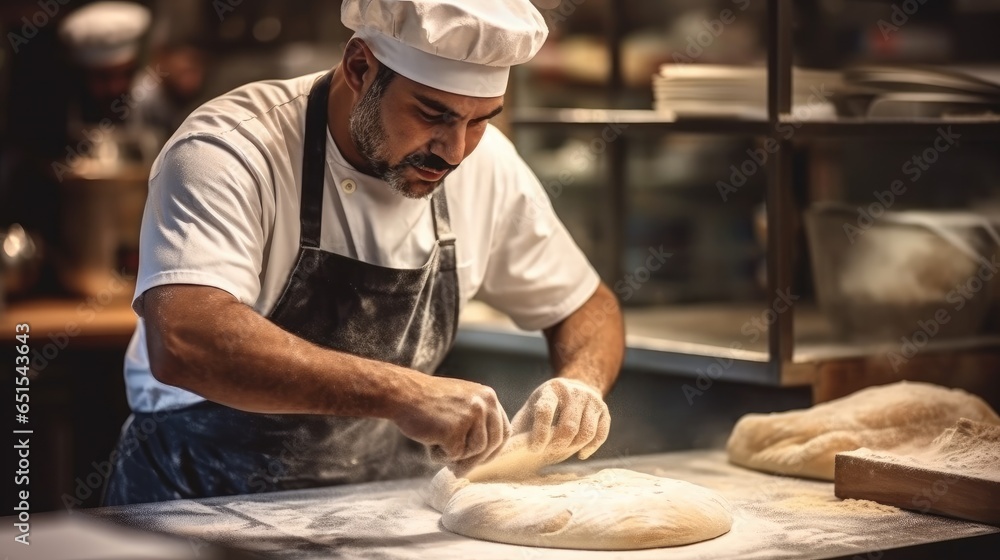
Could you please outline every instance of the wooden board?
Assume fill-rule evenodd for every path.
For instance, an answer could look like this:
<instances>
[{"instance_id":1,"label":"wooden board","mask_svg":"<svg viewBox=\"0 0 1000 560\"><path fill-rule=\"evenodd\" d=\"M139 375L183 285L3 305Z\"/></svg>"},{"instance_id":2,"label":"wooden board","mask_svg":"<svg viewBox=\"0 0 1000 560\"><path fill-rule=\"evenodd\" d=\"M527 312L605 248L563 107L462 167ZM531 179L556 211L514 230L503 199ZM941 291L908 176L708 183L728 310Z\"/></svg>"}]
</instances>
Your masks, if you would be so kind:
<instances>
[{"instance_id":1,"label":"wooden board","mask_svg":"<svg viewBox=\"0 0 1000 560\"><path fill-rule=\"evenodd\" d=\"M835 495L839 498L864 499L915 511L942 515L1000 526L1000 482L943 471L932 470L879 460L838 453L835 458Z\"/></svg>"}]
</instances>

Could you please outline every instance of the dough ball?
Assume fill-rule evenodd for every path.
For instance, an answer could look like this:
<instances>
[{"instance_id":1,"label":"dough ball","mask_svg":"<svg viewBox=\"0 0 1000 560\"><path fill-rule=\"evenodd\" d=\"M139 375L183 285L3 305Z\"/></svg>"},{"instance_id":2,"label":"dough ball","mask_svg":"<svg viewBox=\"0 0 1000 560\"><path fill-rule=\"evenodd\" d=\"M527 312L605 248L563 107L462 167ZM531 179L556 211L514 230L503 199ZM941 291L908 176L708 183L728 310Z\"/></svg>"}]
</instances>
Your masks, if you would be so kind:
<instances>
[{"instance_id":1,"label":"dough ball","mask_svg":"<svg viewBox=\"0 0 1000 560\"><path fill-rule=\"evenodd\" d=\"M904 454L922 449L944 430L963 418L1000 425L1000 417L980 398L964 391L925 383L898 382L893 384L867 388L842 398L819 404L808 409L768 414L748 414L737 422L727 444L729 460L733 463L753 469L780 474L827 480L834 480L834 458L837 453L856 450L863 447L877 451L891 451Z\"/></svg>"},{"instance_id":2,"label":"dough ball","mask_svg":"<svg viewBox=\"0 0 1000 560\"><path fill-rule=\"evenodd\" d=\"M687 482L621 469L606 469L588 476L565 474L545 475L519 481L469 483L466 479L456 479L446 468L432 480L431 505L443 512L442 523L448 530L465 536L503 543L533 546L593 550L631 550L688 544L717 537L729 531L732 525L731 507L726 500L713 491Z\"/></svg>"}]
</instances>

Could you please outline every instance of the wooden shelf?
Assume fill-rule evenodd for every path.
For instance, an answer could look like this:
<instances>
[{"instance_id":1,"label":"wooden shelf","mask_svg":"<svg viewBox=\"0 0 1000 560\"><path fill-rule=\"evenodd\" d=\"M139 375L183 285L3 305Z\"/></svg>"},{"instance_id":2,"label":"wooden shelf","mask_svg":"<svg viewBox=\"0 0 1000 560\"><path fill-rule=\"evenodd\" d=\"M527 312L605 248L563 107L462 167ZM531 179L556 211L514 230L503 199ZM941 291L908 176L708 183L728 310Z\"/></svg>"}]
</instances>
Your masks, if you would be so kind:
<instances>
[{"instance_id":1,"label":"wooden shelf","mask_svg":"<svg viewBox=\"0 0 1000 560\"><path fill-rule=\"evenodd\" d=\"M72 299L47 299L18 302L9 305L0 318L0 341L14 342L16 324L26 323L30 326L31 348L37 348L39 344L47 344L66 336L74 347L103 348L127 345L136 327L137 318L127 297L110 300L103 304L100 300Z\"/></svg>"}]
</instances>

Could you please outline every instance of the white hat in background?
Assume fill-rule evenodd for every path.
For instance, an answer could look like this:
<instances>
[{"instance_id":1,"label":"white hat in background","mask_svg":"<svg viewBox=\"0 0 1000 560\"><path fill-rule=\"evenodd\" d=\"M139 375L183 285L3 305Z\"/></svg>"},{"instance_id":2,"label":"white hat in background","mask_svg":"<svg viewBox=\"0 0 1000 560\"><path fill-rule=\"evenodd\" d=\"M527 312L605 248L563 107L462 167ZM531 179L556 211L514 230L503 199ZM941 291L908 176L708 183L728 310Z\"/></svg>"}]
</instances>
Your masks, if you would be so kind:
<instances>
[{"instance_id":1,"label":"white hat in background","mask_svg":"<svg viewBox=\"0 0 1000 560\"><path fill-rule=\"evenodd\" d=\"M534 56L546 39L548 32L544 19L530 0L343 0L341 16L345 26L355 31L355 36L364 40L378 60L396 72L419 83L451 93L479 97L496 97L505 94L510 66L526 62Z\"/></svg>"},{"instance_id":2,"label":"white hat in background","mask_svg":"<svg viewBox=\"0 0 1000 560\"><path fill-rule=\"evenodd\" d=\"M89 67L105 67L121 64L137 57L141 46L141 40L149 27L151 18L150 10L141 5L130 2L109 1L92 3L74 11L63 20L60 27L60 35L65 44L70 48L73 56L80 64Z\"/></svg>"}]
</instances>

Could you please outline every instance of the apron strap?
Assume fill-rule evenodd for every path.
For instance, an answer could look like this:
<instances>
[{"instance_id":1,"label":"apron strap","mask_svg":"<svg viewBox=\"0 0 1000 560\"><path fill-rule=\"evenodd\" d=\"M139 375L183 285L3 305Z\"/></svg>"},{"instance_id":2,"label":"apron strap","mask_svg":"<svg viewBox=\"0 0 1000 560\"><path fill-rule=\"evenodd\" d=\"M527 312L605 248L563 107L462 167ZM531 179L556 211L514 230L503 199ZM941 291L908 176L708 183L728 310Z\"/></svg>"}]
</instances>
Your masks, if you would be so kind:
<instances>
[{"instance_id":1,"label":"apron strap","mask_svg":"<svg viewBox=\"0 0 1000 560\"><path fill-rule=\"evenodd\" d=\"M309 94L307 106L302 173L302 196L300 200L300 246L304 248L320 248L320 243L326 159L327 114L330 86L333 73L331 70L315 82Z\"/></svg>"},{"instance_id":2,"label":"apron strap","mask_svg":"<svg viewBox=\"0 0 1000 560\"><path fill-rule=\"evenodd\" d=\"M322 206L325 183L327 120L328 97L333 73L332 71L317 79L310 92L307 107L302 174L302 192L300 214L300 246L304 248L320 248L322 216ZM447 199L443 185L432 196L432 214L438 243L445 251L446 262L442 262L444 270L454 270L455 266L454 251L455 237L451 229Z\"/></svg>"},{"instance_id":3,"label":"apron strap","mask_svg":"<svg viewBox=\"0 0 1000 560\"><path fill-rule=\"evenodd\" d=\"M451 229L449 212L444 185L441 185L432 196L432 214L437 242L440 249L441 258L440 269L446 271L456 270L456 264L457 260L455 246L456 239Z\"/></svg>"}]
</instances>

